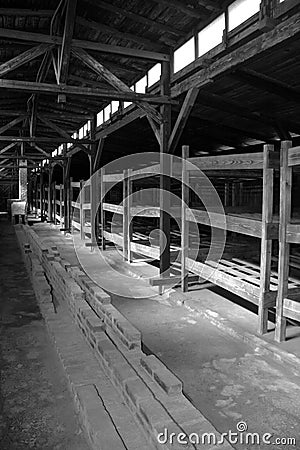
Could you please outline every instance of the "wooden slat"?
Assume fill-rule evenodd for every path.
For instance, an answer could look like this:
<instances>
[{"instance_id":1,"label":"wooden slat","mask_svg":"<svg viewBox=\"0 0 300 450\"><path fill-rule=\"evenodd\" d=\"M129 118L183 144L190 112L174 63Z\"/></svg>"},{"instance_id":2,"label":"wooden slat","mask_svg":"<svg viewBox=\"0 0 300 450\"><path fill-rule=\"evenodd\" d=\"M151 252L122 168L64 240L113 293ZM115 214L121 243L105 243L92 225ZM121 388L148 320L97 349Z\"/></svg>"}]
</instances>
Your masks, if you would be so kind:
<instances>
[{"instance_id":1,"label":"wooden slat","mask_svg":"<svg viewBox=\"0 0 300 450\"><path fill-rule=\"evenodd\" d=\"M289 256L290 246L286 241L287 224L289 223L291 215L291 193L292 171L288 164L289 150L292 145L292 141L286 141L281 143L281 160L280 183L280 217L279 240L279 257L278 268L279 280L278 293L276 307L276 317L275 340L278 342L285 340L286 334L286 320L283 313L283 303L288 293Z\"/></svg>"},{"instance_id":2,"label":"wooden slat","mask_svg":"<svg viewBox=\"0 0 300 450\"><path fill-rule=\"evenodd\" d=\"M296 147L294 147L289 149L288 156L288 166L291 167L295 166L300 165L300 146Z\"/></svg>"},{"instance_id":3,"label":"wooden slat","mask_svg":"<svg viewBox=\"0 0 300 450\"><path fill-rule=\"evenodd\" d=\"M225 155L191 158L190 157L189 162L193 164L198 168L202 170L236 170L263 169L263 152L257 153L242 154L234 155ZM192 171L192 167L188 169Z\"/></svg>"}]
</instances>

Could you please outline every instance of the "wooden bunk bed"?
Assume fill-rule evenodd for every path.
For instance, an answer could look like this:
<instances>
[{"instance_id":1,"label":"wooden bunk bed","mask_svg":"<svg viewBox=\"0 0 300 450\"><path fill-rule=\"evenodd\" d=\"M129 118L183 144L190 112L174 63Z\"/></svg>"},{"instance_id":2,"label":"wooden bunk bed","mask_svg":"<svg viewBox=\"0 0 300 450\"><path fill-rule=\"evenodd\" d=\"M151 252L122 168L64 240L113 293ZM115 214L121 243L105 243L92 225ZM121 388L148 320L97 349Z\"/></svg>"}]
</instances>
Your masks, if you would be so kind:
<instances>
[{"instance_id":1,"label":"wooden bunk bed","mask_svg":"<svg viewBox=\"0 0 300 450\"><path fill-rule=\"evenodd\" d=\"M278 264L279 286L276 307L276 319L275 340L279 342L286 340L286 327L287 319L291 319L300 322L300 288L291 290L289 284L289 269L295 264L291 261L290 248L291 244L300 244L300 219L292 213L292 191L293 171L300 167L300 147L292 147L292 141L284 141L281 145L280 185L280 217L279 240L279 257Z\"/></svg>"},{"instance_id":2,"label":"wooden bunk bed","mask_svg":"<svg viewBox=\"0 0 300 450\"><path fill-rule=\"evenodd\" d=\"M279 171L279 153L275 152L273 145L265 145L262 152L246 154L192 158L188 158L188 147L184 147L181 168L177 163L173 169L173 174L180 171L182 183L182 207L171 207L173 216L181 219L181 235L179 244L171 247L172 261L180 255L181 273L172 273L170 278L156 278L150 281L152 285L161 286L175 285L176 280L181 281L182 291L188 291L188 279L195 281L195 274L201 281L212 283L258 306L258 333L263 334L268 331L268 310L275 307L277 292L281 292L281 280L277 272L272 270L272 242L278 241L279 225L278 215L273 213L274 180L275 170ZM247 211L246 207L230 206L228 199L228 188L225 187L223 202L229 204L224 209L225 215L208 211L202 207L189 207L189 186L193 176L197 176L199 169L212 179L221 175L226 186L226 178L241 180L244 172L246 178L251 175L262 180L262 195L260 212ZM160 206L130 204L130 199L120 204L101 202L103 238L102 242L111 241L123 249L124 259L131 262L133 253L141 255L154 260L159 258L159 248L142 242L148 240L148 236L132 232L131 217L159 218ZM193 221L203 227L213 227L222 229L227 232L260 239L260 251L257 249L259 262L255 264L249 260L245 261L238 255L226 255L217 261L195 259L189 257L189 224ZM130 196L134 180L159 173L159 164L148 168L116 174L102 174L102 183L123 182L123 198ZM106 211L122 216L122 223L117 234L105 230L105 215ZM287 285L290 295L297 293L300 287L300 282L293 278L288 278ZM232 205L234 201L236 193L232 193Z\"/></svg>"}]
</instances>

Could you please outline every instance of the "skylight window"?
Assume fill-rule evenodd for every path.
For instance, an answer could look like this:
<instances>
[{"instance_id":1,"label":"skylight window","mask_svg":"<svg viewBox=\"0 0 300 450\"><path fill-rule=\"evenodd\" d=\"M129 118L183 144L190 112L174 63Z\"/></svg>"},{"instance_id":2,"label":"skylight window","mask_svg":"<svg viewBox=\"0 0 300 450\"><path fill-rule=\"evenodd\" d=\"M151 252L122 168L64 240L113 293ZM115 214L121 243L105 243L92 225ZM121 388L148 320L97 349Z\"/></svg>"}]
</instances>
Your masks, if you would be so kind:
<instances>
[{"instance_id":1,"label":"skylight window","mask_svg":"<svg viewBox=\"0 0 300 450\"><path fill-rule=\"evenodd\" d=\"M192 62L195 58L195 42L194 38L192 38L180 47L174 52L174 72L176 72L180 70Z\"/></svg>"},{"instance_id":2,"label":"skylight window","mask_svg":"<svg viewBox=\"0 0 300 450\"><path fill-rule=\"evenodd\" d=\"M148 87L152 86L154 84L158 81L160 80L161 72L161 65L162 64L158 63L152 67L148 72Z\"/></svg>"},{"instance_id":3,"label":"skylight window","mask_svg":"<svg viewBox=\"0 0 300 450\"><path fill-rule=\"evenodd\" d=\"M225 14L222 14L211 23L203 29L198 33L198 56L201 56L206 53L213 48L222 43L224 28L225 30Z\"/></svg>"},{"instance_id":4,"label":"skylight window","mask_svg":"<svg viewBox=\"0 0 300 450\"><path fill-rule=\"evenodd\" d=\"M260 10L260 6L261 0L237 0L228 7L229 23L229 31L233 30L236 27L241 24Z\"/></svg>"}]
</instances>

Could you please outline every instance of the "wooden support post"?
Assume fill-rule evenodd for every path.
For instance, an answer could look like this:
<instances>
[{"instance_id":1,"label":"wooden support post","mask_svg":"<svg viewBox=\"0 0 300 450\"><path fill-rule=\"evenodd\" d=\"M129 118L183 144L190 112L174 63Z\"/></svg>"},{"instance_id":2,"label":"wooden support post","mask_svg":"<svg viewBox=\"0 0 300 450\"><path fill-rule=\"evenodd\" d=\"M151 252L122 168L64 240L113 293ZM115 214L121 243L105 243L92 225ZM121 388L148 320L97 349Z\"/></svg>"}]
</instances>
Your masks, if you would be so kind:
<instances>
[{"instance_id":1,"label":"wooden support post","mask_svg":"<svg viewBox=\"0 0 300 450\"><path fill-rule=\"evenodd\" d=\"M100 218L101 238L101 248L103 252L106 248L104 233L105 227L105 212L103 206L103 204L105 200L105 194L104 196L105 188L104 179L105 169L101 167L100 172L100 196L101 200L100 207Z\"/></svg>"},{"instance_id":2,"label":"wooden support post","mask_svg":"<svg viewBox=\"0 0 300 450\"><path fill-rule=\"evenodd\" d=\"M130 177L132 170L128 169L123 172L124 176L123 185L123 238L124 242L123 249L123 256L125 261L131 262L131 251L132 229L131 217L132 193L132 181Z\"/></svg>"},{"instance_id":3,"label":"wooden support post","mask_svg":"<svg viewBox=\"0 0 300 450\"><path fill-rule=\"evenodd\" d=\"M73 196L73 179L74 178L70 177L70 181L69 202L69 218L70 222L69 224L70 228L70 232L72 229L73 211L73 209L72 202L74 201Z\"/></svg>"},{"instance_id":4,"label":"wooden support post","mask_svg":"<svg viewBox=\"0 0 300 450\"><path fill-rule=\"evenodd\" d=\"M188 257L189 245L189 223L186 219L186 211L189 204L189 173L187 170L187 166L186 161L189 156L189 146L182 146L182 184L181 219L181 286L182 292L188 292L188 272L186 269L186 258Z\"/></svg>"},{"instance_id":5,"label":"wooden support post","mask_svg":"<svg viewBox=\"0 0 300 450\"><path fill-rule=\"evenodd\" d=\"M123 171L123 258L126 262L128 255L128 231L127 233L128 227L128 218L129 214L128 207L128 190L127 192L128 186L128 169L127 169Z\"/></svg>"},{"instance_id":6,"label":"wooden support post","mask_svg":"<svg viewBox=\"0 0 300 450\"><path fill-rule=\"evenodd\" d=\"M98 227L97 223L98 209L98 191L97 174L93 174L91 177L90 189L90 193L91 215L91 250L97 245L98 237Z\"/></svg>"},{"instance_id":7,"label":"wooden support post","mask_svg":"<svg viewBox=\"0 0 300 450\"><path fill-rule=\"evenodd\" d=\"M278 273L278 290L276 308L276 317L275 340L278 342L284 341L286 336L286 319L283 313L284 300L287 296L288 292L289 260L290 245L287 241L287 226L290 220L291 214L291 192L292 170L288 165L288 152L292 145L292 141L284 141L281 145L280 174L280 215L279 238L279 250Z\"/></svg>"},{"instance_id":8,"label":"wooden support post","mask_svg":"<svg viewBox=\"0 0 300 450\"><path fill-rule=\"evenodd\" d=\"M69 205L70 199L70 181L68 175L67 165L66 161L64 161L63 168L63 187L64 209L64 230L69 230L70 228L70 203Z\"/></svg>"},{"instance_id":9,"label":"wooden support post","mask_svg":"<svg viewBox=\"0 0 300 450\"><path fill-rule=\"evenodd\" d=\"M60 214L59 212L60 220L60 226L63 227L64 225L64 212L63 214L64 207L63 203L64 195L64 187L62 183L59 188L59 194Z\"/></svg>"},{"instance_id":10,"label":"wooden support post","mask_svg":"<svg viewBox=\"0 0 300 450\"><path fill-rule=\"evenodd\" d=\"M168 156L171 125L171 109L170 105L163 105L161 108L161 115L163 119L160 128L160 277L170 277L170 192L170 179L171 171L170 156ZM162 72L160 86L161 95L170 95L170 62L162 62Z\"/></svg>"},{"instance_id":11,"label":"wooden support post","mask_svg":"<svg viewBox=\"0 0 300 450\"><path fill-rule=\"evenodd\" d=\"M258 307L258 334L266 334L268 330L268 307L265 306L265 299L266 295L270 290L270 281L272 257L272 239L268 239L268 228L270 223L272 223L273 215L273 193L274 173L274 169L270 168L271 153L274 152L274 145L264 145L264 152L263 175L263 188L262 211L262 224L261 247L260 265L261 269L260 274L260 291Z\"/></svg>"},{"instance_id":12,"label":"wooden support post","mask_svg":"<svg viewBox=\"0 0 300 450\"><path fill-rule=\"evenodd\" d=\"M51 164L50 163L49 171L48 190L48 221L51 222L53 221L53 217L52 219L53 214L52 201L53 196L52 187L52 182L53 168Z\"/></svg>"},{"instance_id":13,"label":"wooden support post","mask_svg":"<svg viewBox=\"0 0 300 450\"><path fill-rule=\"evenodd\" d=\"M80 180L80 194L79 198L80 202L80 234L81 240L84 240L85 238L85 233L84 228L85 224L84 215L84 207L83 209L85 198L84 185L84 181L82 180Z\"/></svg>"},{"instance_id":14,"label":"wooden support post","mask_svg":"<svg viewBox=\"0 0 300 450\"><path fill-rule=\"evenodd\" d=\"M40 177L40 191L39 195L40 209L40 216L42 222L43 220L43 185L44 187L43 178L43 170L41 170Z\"/></svg>"}]
</instances>

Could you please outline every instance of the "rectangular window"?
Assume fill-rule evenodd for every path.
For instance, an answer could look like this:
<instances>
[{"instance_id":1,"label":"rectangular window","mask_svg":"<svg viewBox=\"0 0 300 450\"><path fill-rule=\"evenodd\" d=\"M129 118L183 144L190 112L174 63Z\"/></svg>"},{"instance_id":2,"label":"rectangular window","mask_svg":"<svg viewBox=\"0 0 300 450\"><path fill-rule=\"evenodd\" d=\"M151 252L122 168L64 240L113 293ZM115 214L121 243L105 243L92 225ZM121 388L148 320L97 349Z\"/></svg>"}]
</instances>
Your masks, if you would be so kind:
<instances>
[{"instance_id":1,"label":"rectangular window","mask_svg":"<svg viewBox=\"0 0 300 450\"><path fill-rule=\"evenodd\" d=\"M158 81L160 80L161 72L161 65L162 64L158 63L152 67L148 72L148 87L152 86L154 84Z\"/></svg>"},{"instance_id":2,"label":"rectangular window","mask_svg":"<svg viewBox=\"0 0 300 450\"><path fill-rule=\"evenodd\" d=\"M84 128L83 127L79 129L79 139L82 139L84 136Z\"/></svg>"},{"instance_id":3,"label":"rectangular window","mask_svg":"<svg viewBox=\"0 0 300 450\"><path fill-rule=\"evenodd\" d=\"M236 27L244 22L249 18L255 14L260 11L260 6L261 0L237 0L228 7L229 25L229 31L233 30Z\"/></svg>"},{"instance_id":4,"label":"rectangular window","mask_svg":"<svg viewBox=\"0 0 300 450\"><path fill-rule=\"evenodd\" d=\"M105 107L104 110L104 122L108 121L110 118L110 109L111 109L110 105L109 105Z\"/></svg>"},{"instance_id":5,"label":"rectangular window","mask_svg":"<svg viewBox=\"0 0 300 450\"><path fill-rule=\"evenodd\" d=\"M119 105L119 101L112 101L111 104L111 110L112 114L113 114L118 111Z\"/></svg>"},{"instance_id":6,"label":"rectangular window","mask_svg":"<svg viewBox=\"0 0 300 450\"><path fill-rule=\"evenodd\" d=\"M224 28L225 30L225 14L222 14L207 26L198 33L198 56L201 56L208 52L208 51L222 43Z\"/></svg>"},{"instance_id":7,"label":"rectangular window","mask_svg":"<svg viewBox=\"0 0 300 450\"><path fill-rule=\"evenodd\" d=\"M144 76L143 78L136 83L135 88L136 92L139 93L144 93L146 92L147 84L147 76Z\"/></svg>"},{"instance_id":8,"label":"rectangular window","mask_svg":"<svg viewBox=\"0 0 300 450\"><path fill-rule=\"evenodd\" d=\"M103 114L103 110L102 110L98 113L97 114L97 126L99 126L103 124L104 120Z\"/></svg>"},{"instance_id":9,"label":"rectangular window","mask_svg":"<svg viewBox=\"0 0 300 450\"><path fill-rule=\"evenodd\" d=\"M185 67L193 61L195 60L195 42L194 38L192 38L180 47L174 52L174 73L175 73Z\"/></svg>"}]
</instances>

